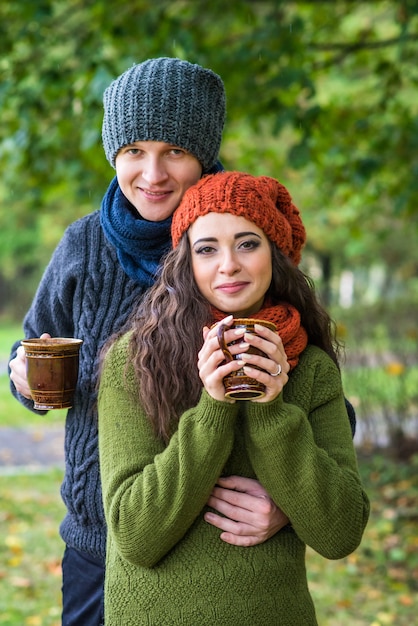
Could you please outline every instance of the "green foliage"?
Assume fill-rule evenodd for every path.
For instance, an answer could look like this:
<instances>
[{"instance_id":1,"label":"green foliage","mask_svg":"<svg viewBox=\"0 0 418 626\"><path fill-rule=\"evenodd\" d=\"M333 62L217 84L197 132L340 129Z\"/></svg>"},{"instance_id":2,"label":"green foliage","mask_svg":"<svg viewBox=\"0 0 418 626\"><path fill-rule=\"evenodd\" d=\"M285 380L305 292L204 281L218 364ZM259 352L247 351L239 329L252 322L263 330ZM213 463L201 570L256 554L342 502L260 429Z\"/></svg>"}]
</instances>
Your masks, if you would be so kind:
<instances>
[{"instance_id":1,"label":"green foliage","mask_svg":"<svg viewBox=\"0 0 418 626\"><path fill-rule=\"evenodd\" d=\"M383 299L370 304L359 305L352 309L332 308L333 316L338 320L340 337L346 342L350 358L355 358L368 352L377 352L382 353L390 351L400 356L403 354L410 357L418 352L418 325L417 316L418 298L407 294L402 297Z\"/></svg>"},{"instance_id":2,"label":"green foliage","mask_svg":"<svg viewBox=\"0 0 418 626\"><path fill-rule=\"evenodd\" d=\"M362 443L373 447L390 445L394 456L401 458L407 449L418 448L418 328L416 315L417 305L416 299L408 298L395 298L378 301L374 304L354 307L350 310L338 309L333 310L334 317L338 320L337 329L340 340L344 343L345 358L342 364L342 371L345 393L356 409Z\"/></svg>"},{"instance_id":3,"label":"green foliage","mask_svg":"<svg viewBox=\"0 0 418 626\"><path fill-rule=\"evenodd\" d=\"M22 329L21 324L17 324L8 320L0 319L0 360L2 363L7 361L10 353L11 347L13 342L21 337L22 333Z\"/></svg>"},{"instance_id":4,"label":"green foliage","mask_svg":"<svg viewBox=\"0 0 418 626\"><path fill-rule=\"evenodd\" d=\"M393 356L385 366L381 365L357 367L343 369L343 380L345 393L355 408L360 432L359 438L364 446L377 447L392 447L394 456L401 457L407 441L406 436L413 436L415 442L414 449L418 450L418 366L406 367L403 361Z\"/></svg>"},{"instance_id":5,"label":"green foliage","mask_svg":"<svg viewBox=\"0 0 418 626\"><path fill-rule=\"evenodd\" d=\"M334 260L332 270L336 276L344 268L356 269L380 261L389 274L393 270L392 259L396 258L395 270L417 273L418 248L410 243L417 231L418 163L418 102L417 97L418 0L325 3L241 0L237 2L177 0L120 0L117 10L106 0L25 0L0 4L0 107L3 115L0 130L0 205L0 285L17 280L22 291L34 284L67 223L97 207L113 173L101 149L102 92L111 80L134 63L153 56L179 56L215 69L225 81L228 100L228 117L220 156L227 167L275 176L288 185L298 205L302 207L309 234L308 252Z\"/></svg>"}]
</instances>

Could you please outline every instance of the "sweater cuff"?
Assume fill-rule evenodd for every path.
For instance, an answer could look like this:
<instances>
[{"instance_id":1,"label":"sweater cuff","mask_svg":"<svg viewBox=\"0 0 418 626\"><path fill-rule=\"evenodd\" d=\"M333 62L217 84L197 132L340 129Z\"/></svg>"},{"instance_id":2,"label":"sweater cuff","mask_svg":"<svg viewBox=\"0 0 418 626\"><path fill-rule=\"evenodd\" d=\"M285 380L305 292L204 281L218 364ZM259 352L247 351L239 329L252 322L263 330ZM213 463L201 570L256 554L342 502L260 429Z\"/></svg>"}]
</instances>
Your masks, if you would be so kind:
<instances>
[{"instance_id":1,"label":"sweater cuff","mask_svg":"<svg viewBox=\"0 0 418 626\"><path fill-rule=\"evenodd\" d=\"M191 410L196 413L195 419L207 428L213 428L218 430L230 431L231 422L235 422L239 409L239 402L233 403L217 400L210 396L204 388L203 390L198 405Z\"/></svg>"},{"instance_id":2,"label":"sweater cuff","mask_svg":"<svg viewBox=\"0 0 418 626\"><path fill-rule=\"evenodd\" d=\"M257 428L269 429L271 426L275 429L282 424L283 428L288 419L288 412L283 397L283 393L280 393L275 399L268 402L247 402L246 412L248 419L248 424Z\"/></svg>"}]
</instances>

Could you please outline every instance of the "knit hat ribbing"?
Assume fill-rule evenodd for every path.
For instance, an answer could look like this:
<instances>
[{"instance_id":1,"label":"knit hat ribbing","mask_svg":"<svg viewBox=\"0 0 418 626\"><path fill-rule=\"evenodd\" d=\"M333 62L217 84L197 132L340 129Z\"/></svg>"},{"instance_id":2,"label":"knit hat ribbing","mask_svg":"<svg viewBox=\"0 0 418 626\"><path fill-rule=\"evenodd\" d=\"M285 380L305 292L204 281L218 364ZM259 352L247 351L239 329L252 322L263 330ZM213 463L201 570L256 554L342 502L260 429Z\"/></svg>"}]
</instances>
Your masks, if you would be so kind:
<instances>
[{"instance_id":1,"label":"knit hat ribbing","mask_svg":"<svg viewBox=\"0 0 418 626\"><path fill-rule=\"evenodd\" d=\"M150 59L129 69L111 83L105 91L103 96L104 110L102 137L106 157L114 168L117 153L124 146L137 141L162 141L185 149L197 158L206 173L215 164L218 157L225 118L225 93L222 79L212 71L180 59L163 57L155 59Z\"/></svg>"},{"instance_id":2,"label":"knit hat ribbing","mask_svg":"<svg viewBox=\"0 0 418 626\"><path fill-rule=\"evenodd\" d=\"M301 251L306 240L306 233L298 209L293 203L288 190L279 182L272 178L264 176L257 177L239 172L222 172L203 177L198 183L187 190L179 206L174 213L172 224L172 233L173 247L177 246L182 235L197 218L211 212L222 213L229 213L243 217L255 223L297 266L301 258Z\"/></svg>"}]
</instances>

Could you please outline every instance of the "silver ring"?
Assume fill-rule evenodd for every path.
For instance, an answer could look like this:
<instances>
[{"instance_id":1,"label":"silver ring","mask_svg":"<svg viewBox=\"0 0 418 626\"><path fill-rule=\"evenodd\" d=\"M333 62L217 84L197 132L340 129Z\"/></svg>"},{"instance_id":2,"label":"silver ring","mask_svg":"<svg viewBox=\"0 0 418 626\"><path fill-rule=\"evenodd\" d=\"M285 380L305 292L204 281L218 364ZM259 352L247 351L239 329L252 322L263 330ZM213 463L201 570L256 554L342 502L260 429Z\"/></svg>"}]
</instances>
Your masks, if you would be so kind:
<instances>
[{"instance_id":1,"label":"silver ring","mask_svg":"<svg viewBox=\"0 0 418 626\"><path fill-rule=\"evenodd\" d=\"M276 373L272 374L269 374L274 377L280 375L282 372L282 368L281 364L278 364L278 369Z\"/></svg>"}]
</instances>

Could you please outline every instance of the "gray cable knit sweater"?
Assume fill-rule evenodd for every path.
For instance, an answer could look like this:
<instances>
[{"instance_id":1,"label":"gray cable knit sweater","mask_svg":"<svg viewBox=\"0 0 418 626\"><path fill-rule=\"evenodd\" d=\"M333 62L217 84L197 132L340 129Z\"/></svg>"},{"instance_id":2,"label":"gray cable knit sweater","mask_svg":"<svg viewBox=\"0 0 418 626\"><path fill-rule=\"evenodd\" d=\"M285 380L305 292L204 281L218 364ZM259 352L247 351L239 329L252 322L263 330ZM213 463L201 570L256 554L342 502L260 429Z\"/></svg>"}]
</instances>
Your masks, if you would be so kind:
<instances>
[{"instance_id":1,"label":"gray cable knit sweater","mask_svg":"<svg viewBox=\"0 0 418 626\"><path fill-rule=\"evenodd\" d=\"M116 252L105 237L100 222L100 211L95 211L69 226L54 253L41 281L30 309L24 319L24 333L26 337L39 337L44 331L54 336L76 337L83 340L80 357L80 370L74 406L68 411L65 430L65 474L61 491L67 512L59 530L63 540L69 546L89 553L104 560L106 548L106 528L103 510L99 469L96 395L95 391L98 367L98 352L108 337L123 325L136 300L143 292L145 288L127 276L117 259ZM12 392L22 404L33 411L33 403L17 393L12 383ZM12 348L11 359L16 355L19 340Z\"/></svg>"}]
</instances>

